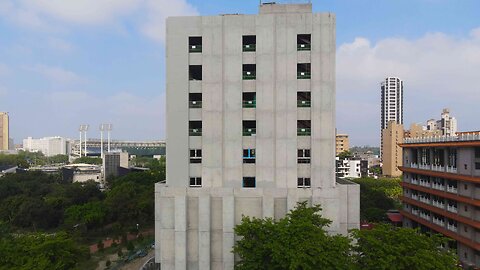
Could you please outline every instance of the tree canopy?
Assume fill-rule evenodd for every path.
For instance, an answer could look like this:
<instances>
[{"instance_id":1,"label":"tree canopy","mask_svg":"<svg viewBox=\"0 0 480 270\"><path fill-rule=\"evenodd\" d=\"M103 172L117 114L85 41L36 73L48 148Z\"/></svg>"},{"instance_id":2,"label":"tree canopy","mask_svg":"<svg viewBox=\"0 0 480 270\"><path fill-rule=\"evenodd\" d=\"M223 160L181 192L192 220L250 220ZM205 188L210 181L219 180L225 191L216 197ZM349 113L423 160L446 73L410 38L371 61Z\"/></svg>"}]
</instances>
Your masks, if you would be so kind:
<instances>
[{"instance_id":1,"label":"tree canopy","mask_svg":"<svg viewBox=\"0 0 480 270\"><path fill-rule=\"evenodd\" d=\"M241 223L235 227L235 232L240 238L232 249L240 258L234 269L246 269L250 270L261 269L299 269L303 270L314 269L345 269L360 270L367 269L390 270L408 270L412 269L429 270L458 269L456 265L458 260L454 252L441 246L446 246L448 240L442 236L421 234L418 230L405 228L396 228L389 225L377 224L370 230L353 230L349 236L327 234L326 228L331 224L330 220L323 218L319 213L322 209L318 206L308 207L306 202L301 202L282 219L276 221L271 218L258 219L258 218L243 217Z\"/></svg>"}]
</instances>

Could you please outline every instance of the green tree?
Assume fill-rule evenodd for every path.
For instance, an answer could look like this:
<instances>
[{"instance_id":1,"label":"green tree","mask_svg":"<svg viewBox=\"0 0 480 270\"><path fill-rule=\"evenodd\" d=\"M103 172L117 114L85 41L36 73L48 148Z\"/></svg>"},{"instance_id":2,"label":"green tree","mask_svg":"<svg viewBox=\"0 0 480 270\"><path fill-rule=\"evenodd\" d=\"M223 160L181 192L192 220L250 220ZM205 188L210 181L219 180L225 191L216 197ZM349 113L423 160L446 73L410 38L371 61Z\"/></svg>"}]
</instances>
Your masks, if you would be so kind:
<instances>
[{"instance_id":1,"label":"green tree","mask_svg":"<svg viewBox=\"0 0 480 270\"><path fill-rule=\"evenodd\" d=\"M65 224L69 227L74 226L78 224L82 224L86 225L89 230L95 227L99 227L104 224L107 214L107 210L102 201L95 201L80 205L73 205L67 208L64 215L65 219Z\"/></svg>"},{"instance_id":2,"label":"green tree","mask_svg":"<svg viewBox=\"0 0 480 270\"><path fill-rule=\"evenodd\" d=\"M76 159L75 159L73 163L76 164L81 163L97 165L101 165L102 164L102 160L101 158L93 157L81 157Z\"/></svg>"},{"instance_id":3,"label":"green tree","mask_svg":"<svg viewBox=\"0 0 480 270\"><path fill-rule=\"evenodd\" d=\"M339 158L341 159L345 159L349 157L352 157L352 153L349 151L347 150L343 152L338 155Z\"/></svg>"},{"instance_id":4,"label":"green tree","mask_svg":"<svg viewBox=\"0 0 480 270\"><path fill-rule=\"evenodd\" d=\"M414 229L404 228L396 228L389 225L382 224L378 224L371 230L352 230L352 236L358 242L353 248L353 255L357 269L387 270L404 270L408 269L425 270L442 270L459 269L457 266L458 259L455 253L451 250L442 247L447 245L448 238L438 235L425 235Z\"/></svg>"},{"instance_id":5,"label":"green tree","mask_svg":"<svg viewBox=\"0 0 480 270\"><path fill-rule=\"evenodd\" d=\"M271 218L262 219L243 217L241 223L235 227L235 233L242 238L235 245L232 251L240 256L241 260L236 264L236 269L246 269L250 270L259 269L348 269L352 268L351 259L349 255L350 241L347 237L337 235L333 236L329 235L325 229L332 222L318 214L321 210L320 206L308 207L306 202L296 204L296 208L288 213L285 218L276 221Z\"/></svg>"},{"instance_id":6,"label":"green tree","mask_svg":"<svg viewBox=\"0 0 480 270\"><path fill-rule=\"evenodd\" d=\"M48 235L39 233L33 234L18 234L14 236L10 236L0 238L0 270L25 270L29 269L48 270L59 270L76 269L79 262L88 258L88 252L87 248L76 244L66 233L61 232Z\"/></svg>"},{"instance_id":7,"label":"green tree","mask_svg":"<svg viewBox=\"0 0 480 270\"><path fill-rule=\"evenodd\" d=\"M50 164L67 164L69 160L69 157L67 155L63 155L59 154L59 155L52 156L47 158L47 162Z\"/></svg>"}]
</instances>

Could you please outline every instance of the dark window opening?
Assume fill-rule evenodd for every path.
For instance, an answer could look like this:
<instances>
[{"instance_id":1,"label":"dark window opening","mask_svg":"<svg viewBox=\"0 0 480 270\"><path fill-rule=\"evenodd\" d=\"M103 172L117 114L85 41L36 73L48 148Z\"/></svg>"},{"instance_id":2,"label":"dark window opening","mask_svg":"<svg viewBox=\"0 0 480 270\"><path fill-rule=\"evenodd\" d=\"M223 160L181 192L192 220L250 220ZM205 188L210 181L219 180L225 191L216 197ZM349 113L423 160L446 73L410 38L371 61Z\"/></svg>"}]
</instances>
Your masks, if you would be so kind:
<instances>
[{"instance_id":1,"label":"dark window opening","mask_svg":"<svg viewBox=\"0 0 480 270\"><path fill-rule=\"evenodd\" d=\"M252 52L256 51L256 36L254 35L245 35L247 36L243 36L243 41L242 39L243 47L243 52Z\"/></svg>"},{"instance_id":2,"label":"dark window opening","mask_svg":"<svg viewBox=\"0 0 480 270\"><path fill-rule=\"evenodd\" d=\"M309 34L301 34L297 35L297 50L300 51L310 51L311 49L311 35Z\"/></svg>"},{"instance_id":3,"label":"dark window opening","mask_svg":"<svg viewBox=\"0 0 480 270\"><path fill-rule=\"evenodd\" d=\"M249 121L243 121L243 136L252 136L256 135L256 121L251 121L251 120Z\"/></svg>"},{"instance_id":4,"label":"dark window opening","mask_svg":"<svg viewBox=\"0 0 480 270\"><path fill-rule=\"evenodd\" d=\"M202 185L202 181L201 177L190 177L190 187L201 187Z\"/></svg>"},{"instance_id":5,"label":"dark window opening","mask_svg":"<svg viewBox=\"0 0 480 270\"><path fill-rule=\"evenodd\" d=\"M298 64L297 65L297 79L310 79L311 77L311 64L309 63L300 63Z\"/></svg>"},{"instance_id":6,"label":"dark window opening","mask_svg":"<svg viewBox=\"0 0 480 270\"><path fill-rule=\"evenodd\" d=\"M297 107L311 107L311 93L309 92L297 92Z\"/></svg>"},{"instance_id":7,"label":"dark window opening","mask_svg":"<svg viewBox=\"0 0 480 270\"><path fill-rule=\"evenodd\" d=\"M256 78L256 65L254 64L244 64L243 67L243 80L255 80Z\"/></svg>"},{"instance_id":8,"label":"dark window opening","mask_svg":"<svg viewBox=\"0 0 480 270\"><path fill-rule=\"evenodd\" d=\"M192 136L201 136L202 134L202 121L190 121L189 124L189 135Z\"/></svg>"},{"instance_id":9,"label":"dark window opening","mask_svg":"<svg viewBox=\"0 0 480 270\"><path fill-rule=\"evenodd\" d=\"M311 186L311 182L310 178L298 178L297 185L298 188L310 188Z\"/></svg>"},{"instance_id":10,"label":"dark window opening","mask_svg":"<svg viewBox=\"0 0 480 270\"><path fill-rule=\"evenodd\" d=\"M198 53L202 52L202 37L189 37L189 52L192 53Z\"/></svg>"},{"instance_id":11,"label":"dark window opening","mask_svg":"<svg viewBox=\"0 0 480 270\"><path fill-rule=\"evenodd\" d=\"M202 150L200 149L191 149L190 152L190 163L201 163L202 161Z\"/></svg>"},{"instance_id":12,"label":"dark window opening","mask_svg":"<svg viewBox=\"0 0 480 270\"><path fill-rule=\"evenodd\" d=\"M202 94L200 93L190 93L189 96L189 108L202 108Z\"/></svg>"},{"instance_id":13,"label":"dark window opening","mask_svg":"<svg viewBox=\"0 0 480 270\"><path fill-rule=\"evenodd\" d=\"M476 170L480 170L480 162L476 162L475 164L475 168Z\"/></svg>"},{"instance_id":14,"label":"dark window opening","mask_svg":"<svg viewBox=\"0 0 480 270\"><path fill-rule=\"evenodd\" d=\"M297 123L297 135L300 136L311 136L311 121L309 120L298 120Z\"/></svg>"},{"instance_id":15,"label":"dark window opening","mask_svg":"<svg viewBox=\"0 0 480 270\"><path fill-rule=\"evenodd\" d=\"M245 188L255 188L256 186L256 182L255 177L243 177L243 185L241 185Z\"/></svg>"},{"instance_id":16,"label":"dark window opening","mask_svg":"<svg viewBox=\"0 0 480 270\"><path fill-rule=\"evenodd\" d=\"M476 147L475 150L475 158L480 158L480 147Z\"/></svg>"},{"instance_id":17,"label":"dark window opening","mask_svg":"<svg viewBox=\"0 0 480 270\"><path fill-rule=\"evenodd\" d=\"M255 163L255 149L243 149L243 163Z\"/></svg>"},{"instance_id":18,"label":"dark window opening","mask_svg":"<svg viewBox=\"0 0 480 270\"><path fill-rule=\"evenodd\" d=\"M243 97L242 103L242 107L245 108L256 108L256 93L248 92L247 93L243 93L242 99Z\"/></svg>"},{"instance_id":19,"label":"dark window opening","mask_svg":"<svg viewBox=\"0 0 480 270\"><path fill-rule=\"evenodd\" d=\"M202 66L200 65L190 65L189 68L189 80L202 80Z\"/></svg>"},{"instance_id":20,"label":"dark window opening","mask_svg":"<svg viewBox=\"0 0 480 270\"><path fill-rule=\"evenodd\" d=\"M310 155L310 149L298 149L297 154L298 160L296 161L300 164L301 163L310 163L311 156Z\"/></svg>"}]
</instances>

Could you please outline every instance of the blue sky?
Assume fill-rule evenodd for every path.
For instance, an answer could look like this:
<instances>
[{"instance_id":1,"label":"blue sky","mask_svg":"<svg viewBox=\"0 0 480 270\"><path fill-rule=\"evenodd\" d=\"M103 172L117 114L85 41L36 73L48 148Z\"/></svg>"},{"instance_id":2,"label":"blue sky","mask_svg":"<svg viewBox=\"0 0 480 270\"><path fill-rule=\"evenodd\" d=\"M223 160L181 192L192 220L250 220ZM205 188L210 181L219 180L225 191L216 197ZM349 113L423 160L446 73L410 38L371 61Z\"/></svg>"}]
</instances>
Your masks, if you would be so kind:
<instances>
[{"instance_id":1,"label":"blue sky","mask_svg":"<svg viewBox=\"0 0 480 270\"><path fill-rule=\"evenodd\" d=\"M164 18L174 15L212 15L226 13L257 14L258 1L156 0L0 0L0 111L9 111L11 119L11 135L17 143L27 136L37 137L58 135L76 138L78 125L85 122L91 125L90 137L99 137L98 124L105 122L114 124L113 137L117 139L164 139L164 91L165 87L164 46ZM405 81L405 124L438 118L443 107L448 107L458 119L460 130L480 130L478 110L480 88L477 83L480 66L480 0L392 0L388 1L346 0L312 1L316 12L330 11L336 13L337 21L337 125L339 132L350 133L352 145L378 145L379 129L379 83L386 75L398 75Z\"/></svg>"}]
</instances>

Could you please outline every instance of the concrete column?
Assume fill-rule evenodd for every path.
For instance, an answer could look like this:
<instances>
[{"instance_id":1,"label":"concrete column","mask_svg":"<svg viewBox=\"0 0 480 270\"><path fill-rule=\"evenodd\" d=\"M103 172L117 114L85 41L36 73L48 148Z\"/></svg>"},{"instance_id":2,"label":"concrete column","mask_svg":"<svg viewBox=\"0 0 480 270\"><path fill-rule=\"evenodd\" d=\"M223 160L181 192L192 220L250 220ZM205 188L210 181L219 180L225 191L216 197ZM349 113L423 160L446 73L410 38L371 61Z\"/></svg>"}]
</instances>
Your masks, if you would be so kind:
<instances>
[{"instance_id":1,"label":"concrete column","mask_svg":"<svg viewBox=\"0 0 480 270\"><path fill-rule=\"evenodd\" d=\"M290 210L294 209L298 201L298 194L292 190L289 190L287 196L287 214Z\"/></svg>"},{"instance_id":2,"label":"concrete column","mask_svg":"<svg viewBox=\"0 0 480 270\"><path fill-rule=\"evenodd\" d=\"M234 270L234 255L232 251L234 243L234 236L235 208L234 195L223 197L223 270Z\"/></svg>"},{"instance_id":3,"label":"concrete column","mask_svg":"<svg viewBox=\"0 0 480 270\"><path fill-rule=\"evenodd\" d=\"M264 195L262 199L263 217L264 218L274 218L274 200L273 196L268 195Z\"/></svg>"},{"instance_id":4,"label":"concrete column","mask_svg":"<svg viewBox=\"0 0 480 270\"><path fill-rule=\"evenodd\" d=\"M199 197L199 214L198 218L199 218L198 230L199 234L198 240L199 246L198 244L199 264L199 270L210 270L210 249L211 251L210 244L210 209L211 211L210 202L210 198L207 194L207 196L203 196Z\"/></svg>"},{"instance_id":5,"label":"concrete column","mask_svg":"<svg viewBox=\"0 0 480 270\"><path fill-rule=\"evenodd\" d=\"M186 266L187 262L186 255L187 254L186 247L187 243L186 238L186 226L187 222L186 217L187 219L186 207L187 205L186 196L175 196L175 202L174 200L175 210L175 270L186 270Z\"/></svg>"}]
</instances>

